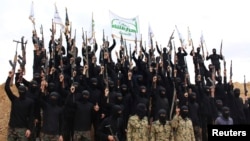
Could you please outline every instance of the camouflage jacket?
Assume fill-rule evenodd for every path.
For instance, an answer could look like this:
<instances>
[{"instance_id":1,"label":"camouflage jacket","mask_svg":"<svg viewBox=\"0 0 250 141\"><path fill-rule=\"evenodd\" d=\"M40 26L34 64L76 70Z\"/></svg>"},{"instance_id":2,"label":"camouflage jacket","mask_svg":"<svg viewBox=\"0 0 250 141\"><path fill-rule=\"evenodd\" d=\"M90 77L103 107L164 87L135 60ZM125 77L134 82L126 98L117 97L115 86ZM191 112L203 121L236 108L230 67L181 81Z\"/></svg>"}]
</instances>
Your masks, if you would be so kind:
<instances>
[{"instance_id":1,"label":"camouflage jacket","mask_svg":"<svg viewBox=\"0 0 250 141\"><path fill-rule=\"evenodd\" d=\"M151 128L150 136L151 140L149 141L173 141L173 133L172 128L169 121L167 121L165 125L162 125L158 119L157 121L153 122Z\"/></svg>"},{"instance_id":2,"label":"camouflage jacket","mask_svg":"<svg viewBox=\"0 0 250 141\"><path fill-rule=\"evenodd\" d=\"M149 128L148 119L149 118L145 117L144 118L140 120L138 116L136 115L132 116L131 116L128 121L127 130L127 141L148 141L149 133Z\"/></svg>"},{"instance_id":3,"label":"camouflage jacket","mask_svg":"<svg viewBox=\"0 0 250 141\"><path fill-rule=\"evenodd\" d=\"M174 117L171 122L171 126L173 127L174 133L174 137L175 141L195 141L193 125L192 126L192 121L188 118L184 119L180 116L174 116Z\"/></svg>"}]
</instances>

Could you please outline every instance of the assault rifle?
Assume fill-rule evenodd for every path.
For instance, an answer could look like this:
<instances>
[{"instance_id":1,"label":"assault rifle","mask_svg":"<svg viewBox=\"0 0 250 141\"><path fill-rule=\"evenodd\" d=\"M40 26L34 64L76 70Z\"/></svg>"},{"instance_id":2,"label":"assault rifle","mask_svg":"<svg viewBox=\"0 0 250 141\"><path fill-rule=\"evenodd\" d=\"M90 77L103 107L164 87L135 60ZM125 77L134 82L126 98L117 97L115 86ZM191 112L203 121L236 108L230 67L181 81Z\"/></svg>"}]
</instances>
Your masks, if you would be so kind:
<instances>
[{"instance_id":1,"label":"assault rifle","mask_svg":"<svg viewBox=\"0 0 250 141\"><path fill-rule=\"evenodd\" d=\"M63 38L62 37L62 30L60 33L59 49L58 51L60 58L60 66L61 72L63 75L63 70L64 72L63 68L64 70L63 66L64 68L63 61L62 48L63 47L62 42Z\"/></svg>"},{"instance_id":2,"label":"assault rifle","mask_svg":"<svg viewBox=\"0 0 250 141\"><path fill-rule=\"evenodd\" d=\"M114 134L112 130L111 125L106 125L105 127L109 128L109 130L111 134L114 138L114 141L119 141L119 137L118 139L117 135Z\"/></svg>"},{"instance_id":3,"label":"assault rifle","mask_svg":"<svg viewBox=\"0 0 250 141\"><path fill-rule=\"evenodd\" d=\"M244 74L244 95L247 96L248 90L247 89L245 76Z\"/></svg>"},{"instance_id":4,"label":"assault rifle","mask_svg":"<svg viewBox=\"0 0 250 141\"><path fill-rule=\"evenodd\" d=\"M22 56L20 55L18 55L18 62L22 70L22 75L26 74L25 73L26 58L26 46L27 42L28 41L24 42L24 37L22 37L21 40L20 44L21 43Z\"/></svg>"},{"instance_id":5,"label":"assault rifle","mask_svg":"<svg viewBox=\"0 0 250 141\"><path fill-rule=\"evenodd\" d=\"M71 53L73 60L72 59L71 70L71 79L73 83L74 81L74 71L75 65L76 53L76 51L77 53L75 44L76 40L76 30L75 28L75 33L73 41L73 45L71 45Z\"/></svg>"},{"instance_id":6,"label":"assault rifle","mask_svg":"<svg viewBox=\"0 0 250 141\"><path fill-rule=\"evenodd\" d=\"M53 20L52 18L52 23L51 32L52 36L51 34L52 39L51 37L52 45L52 53L50 54L50 58L52 62L52 66L56 65L55 64L55 51L56 49L55 44L55 40L54 42L55 36L54 38L56 30L55 27Z\"/></svg>"},{"instance_id":7,"label":"assault rifle","mask_svg":"<svg viewBox=\"0 0 250 141\"><path fill-rule=\"evenodd\" d=\"M87 39L87 31L85 37L86 35L86 42L85 40L86 48L86 53L85 51L86 55L86 65L89 66L89 62L88 58L89 60L88 56L89 52L88 52ZM89 70L88 72L89 68L86 73L86 77L89 78Z\"/></svg>"},{"instance_id":8,"label":"assault rifle","mask_svg":"<svg viewBox=\"0 0 250 141\"><path fill-rule=\"evenodd\" d=\"M231 59L230 70L230 81L232 81L232 75L233 77L232 68L232 61Z\"/></svg>"},{"instance_id":9,"label":"assault rifle","mask_svg":"<svg viewBox=\"0 0 250 141\"><path fill-rule=\"evenodd\" d=\"M12 71L15 75L17 61L17 52L18 44L22 42L14 40L12 41L18 43L16 44L16 48L14 57L13 61L9 60L9 62L12 68ZM14 78L12 77L10 82L10 86L14 85L13 84L13 82Z\"/></svg>"},{"instance_id":10,"label":"assault rifle","mask_svg":"<svg viewBox=\"0 0 250 141\"><path fill-rule=\"evenodd\" d=\"M135 54L137 54L137 34L135 32Z\"/></svg>"},{"instance_id":11,"label":"assault rifle","mask_svg":"<svg viewBox=\"0 0 250 141\"><path fill-rule=\"evenodd\" d=\"M119 55L123 55L119 57L122 59L123 58L124 60L125 54L125 48L123 44L124 44L122 33L121 32L120 39L120 43L123 49L122 52L123 53Z\"/></svg>"},{"instance_id":12,"label":"assault rifle","mask_svg":"<svg viewBox=\"0 0 250 141\"><path fill-rule=\"evenodd\" d=\"M131 44L129 44L129 48L130 46L129 50L130 62L131 64L132 60L132 56L131 49Z\"/></svg>"}]
</instances>

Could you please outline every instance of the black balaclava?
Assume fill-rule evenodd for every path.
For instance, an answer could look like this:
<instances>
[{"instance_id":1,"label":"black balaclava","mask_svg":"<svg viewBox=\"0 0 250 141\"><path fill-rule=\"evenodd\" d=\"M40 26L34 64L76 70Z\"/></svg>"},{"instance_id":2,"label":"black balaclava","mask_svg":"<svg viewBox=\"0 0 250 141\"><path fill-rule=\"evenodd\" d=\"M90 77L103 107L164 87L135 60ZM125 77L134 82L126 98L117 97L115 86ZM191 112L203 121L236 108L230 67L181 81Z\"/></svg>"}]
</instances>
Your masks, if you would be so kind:
<instances>
[{"instance_id":1,"label":"black balaclava","mask_svg":"<svg viewBox=\"0 0 250 141\"><path fill-rule=\"evenodd\" d=\"M58 104L59 94L56 92L54 91L50 93L49 98L49 103L54 106Z\"/></svg>"},{"instance_id":2,"label":"black balaclava","mask_svg":"<svg viewBox=\"0 0 250 141\"><path fill-rule=\"evenodd\" d=\"M216 49L214 49L216 48L212 49L213 54L216 54Z\"/></svg>"},{"instance_id":3,"label":"black balaclava","mask_svg":"<svg viewBox=\"0 0 250 141\"><path fill-rule=\"evenodd\" d=\"M193 92L189 95L191 96L188 96L188 97L190 101L190 103L194 103L195 102L197 97L196 98L196 94L197 93Z\"/></svg>"},{"instance_id":4,"label":"black balaclava","mask_svg":"<svg viewBox=\"0 0 250 141\"><path fill-rule=\"evenodd\" d=\"M158 112L158 117L161 124L165 125L166 123L167 117L167 113L165 109L160 109Z\"/></svg>"},{"instance_id":5,"label":"black balaclava","mask_svg":"<svg viewBox=\"0 0 250 141\"><path fill-rule=\"evenodd\" d=\"M200 51L200 47L197 47L197 52L199 55Z\"/></svg>"},{"instance_id":6,"label":"black balaclava","mask_svg":"<svg viewBox=\"0 0 250 141\"><path fill-rule=\"evenodd\" d=\"M52 92L56 90L56 86L54 82L50 82L48 85L48 92Z\"/></svg>"},{"instance_id":7,"label":"black balaclava","mask_svg":"<svg viewBox=\"0 0 250 141\"><path fill-rule=\"evenodd\" d=\"M121 93L117 92L115 96L115 103L118 104L122 104L123 101L123 97Z\"/></svg>"},{"instance_id":8,"label":"black balaclava","mask_svg":"<svg viewBox=\"0 0 250 141\"><path fill-rule=\"evenodd\" d=\"M181 47L178 47L178 52L181 52Z\"/></svg>"},{"instance_id":9,"label":"black balaclava","mask_svg":"<svg viewBox=\"0 0 250 141\"><path fill-rule=\"evenodd\" d=\"M40 73L34 73L33 79L37 81L37 83L40 83L41 82L41 78Z\"/></svg>"},{"instance_id":10,"label":"black balaclava","mask_svg":"<svg viewBox=\"0 0 250 141\"><path fill-rule=\"evenodd\" d=\"M229 107L225 106L222 108L222 116L226 119L228 119L230 115L230 111Z\"/></svg>"},{"instance_id":11,"label":"black balaclava","mask_svg":"<svg viewBox=\"0 0 250 141\"><path fill-rule=\"evenodd\" d=\"M124 95L128 92L127 87L127 85L126 84L122 84L121 87L121 93Z\"/></svg>"},{"instance_id":12,"label":"black balaclava","mask_svg":"<svg viewBox=\"0 0 250 141\"><path fill-rule=\"evenodd\" d=\"M167 48L165 46L163 49L163 53L166 53L167 52Z\"/></svg>"},{"instance_id":13,"label":"black balaclava","mask_svg":"<svg viewBox=\"0 0 250 141\"><path fill-rule=\"evenodd\" d=\"M188 107L185 105L184 104L181 108L180 112L180 116L184 119L186 119L188 116Z\"/></svg>"},{"instance_id":14,"label":"black balaclava","mask_svg":"<svg viewBox=\"0 0 250 141\"><path fill-rule=\"evenodd\" d=\"M235 88L234 91L234 96L237 98L239 98L240 94L240 89L239 88Z\"/></svg>"},{"instance_id":15,"label":"black balaclava","mask_svg":"<svg viewBox=\"0 0 250 141\"><path fill-rule=\"evenodd\" d=\"M218 99L216 101L216 107L219 112L222 112L223 104L222 100Z\"/></svg>"},{"instance_id":16,"label":"black balaclava","mask_svg":"<svg viewBox=\"0 0 250 141\"><path fill-rule=\"evenodd\" d=\"M122 113L122 109L121 106L117 105L114 105L112 108L112 114L111 112L112 118L116 119L120 117L121 117Z\"/></svg>"},{"instance_id":17,"label":"black balaclava","mask_svg":"<svg viewBox=\"0 0 250 141\"><path fill-rule=\"evenodd\" d=\"M88 90L83 90L82 93L82 97L83 98L79 99L85 103L88 101L90 94Z\"/></svg>"},{"instance_id":18,"label":"black balaclava","mask_svg":"<svg viewBox=\"0 0 250 141\"><path fill-rule=\"evenodd\" d=\"M215 79L217 79L218 84L222 84L222 78L223 77L219 76Z\"/></svg>"},{"instance_id":19,"label":"black balaclava","mask_svg":"<svg viewBox=\"0 0 250 141\"><path fill-rule=\"evenodd\" d=\"M38 89L38 84L36 80L32 80L30 84L30 88L29 86L30 92L32 92L32 93L37 91Z\"/></svg>"},{"instance_id":20,"label":"black balaclava","mask_svg":"<svg viewBox=\"0 0 250 141\"><path fill-rule=\"evenodd\" d=\"M26 87L22 85L21 84L18 88L19 95L20 99L25 99L26 95L26 91L27 91Z\"/></svg>"},{"instance_id":21,"label":"black balaclava","mask_svg":"<svg viewBox=\"0 0 250 141\"><path fill-rule=\"evenodd\" d=\"M145 86L140 86L140 93L139 91L140 96L141 96L145 97L146 96L147 90Z\"/></svg>"},{"instance_id":22,"label":"black balaclava","mask_svg":"<svg viewBox=\"0 0 250 141\"><path fill-rule=\"evenodd\" d=\"M160 97L164 98L165 96L166 98L166 89L163 87L161 87L160 90Z\"/></svg>"},{"instance_id":23,"label":"black balaclava","mask_svg":"<svg viewBox=\"0 0 250 141\"><path fill-rule=\"evenodd\" d=\"M75 62L76 66L80 66L81 61L81 57L77 57L75 60Z\"/></svg>"},{"instance_id":24,"label":"black balaclava","mask_svg":"<svg viewBox=\"0 0 250 141\"><path fill-rule=\"evenodd\" d=\"M140 120L144 118L145 117L147 112L146 105L142 103L138 103L140 104L137 104L136 110L136 114L137 114Z\"/></svg>"},{"instance_id":25,"label":"black balaclava","mask_svg":"<svg viewBox=\"0 0 250 141\"><path fill-rule=\"evenodd\" d=\"M97 78L91 78L90 83L91 81L91 86L93 87L97 87L98 82Z\"/></svg>"},{"instance_id":26,"label":"black balaclava","mask_svg":"<svg viewBox=\"0 0 250 141\"><path fill-rule=\"evenodd\" d=\"M115 87L114 82L115 81L109 80L109 87L110 91L114 90Z\"/></svg>"}]
</instances>

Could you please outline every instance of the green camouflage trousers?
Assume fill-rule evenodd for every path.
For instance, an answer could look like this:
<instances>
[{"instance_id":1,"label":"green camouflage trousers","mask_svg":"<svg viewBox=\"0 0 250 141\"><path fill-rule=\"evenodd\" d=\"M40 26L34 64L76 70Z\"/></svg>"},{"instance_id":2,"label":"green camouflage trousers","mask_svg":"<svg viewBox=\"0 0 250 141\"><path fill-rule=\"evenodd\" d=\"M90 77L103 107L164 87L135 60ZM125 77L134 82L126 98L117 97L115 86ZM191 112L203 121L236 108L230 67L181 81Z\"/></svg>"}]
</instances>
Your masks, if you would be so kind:
<instances>
[{"instance_id":1,"label":"green camouflage trousers","mask_svg":"<svg viewBox=\"0 0 250 141\"><path fill-rule=\"evenodd\" d=\"M89 131L74 131L74 141L91 141L91 132Z\"/></svg>"},{"instance_id":2,"label":"green camouflage trousers","mask_svg":"<svg viewBox=\"0 0 250 141\"><path fill-rule=\"evenodd\" d=\"M194 126L194 130L195 140L198 141L202 141L202 131L201 127L197 126Z\"/></svg>"},{"instance_id":3,"label":"green camouflage trousers","mask_svg":"<svg viewBox=\"0 0 250 141\"><path fill-rule=\"evenodd\" d=\"M59 135L52 135L41 133L41 141L58 141L59 137Z\"/></svg>"},{"instance_id":4,"label":"green camouflage trousers","mask_svg":"<svg viewBox=\"0 0 250 141\"><path fill-rule=\"evenodd\" d=\"M10 141L29 141L29 139L25 137L26 129L24 128L9 128L8 131L8 135L7 140Z\"/></svg>"}]
</instances>

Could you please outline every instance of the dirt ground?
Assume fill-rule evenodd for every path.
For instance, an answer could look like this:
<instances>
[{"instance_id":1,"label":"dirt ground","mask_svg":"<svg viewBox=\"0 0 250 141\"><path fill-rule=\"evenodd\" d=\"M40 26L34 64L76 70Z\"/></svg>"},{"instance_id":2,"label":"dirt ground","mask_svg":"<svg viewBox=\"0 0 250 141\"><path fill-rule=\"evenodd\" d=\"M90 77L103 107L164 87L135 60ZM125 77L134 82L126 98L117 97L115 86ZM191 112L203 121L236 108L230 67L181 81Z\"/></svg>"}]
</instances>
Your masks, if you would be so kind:
<instances>
[{"instance_id":1,"label":"dirt ground","mask_svg":"<svg viewBox=\"0 0 250 141\"><path fill-rule=\"evenodd\" d=\"M10 102L4 90L4 84L3 84L1 85L0 86L0 141L4 141L7 140L7 130L9 118L10 108ZM244 89L243 84L241 84L237 82L235 84L234 82L234 87L240 88L242 93L244 92ZM248 96L250 96L250 82L247 83L247 88L249 91ZM12 86L11 89L15 92L13 93L17 93L17 90L15 86Z\"/></svg>"}]
</instances>

